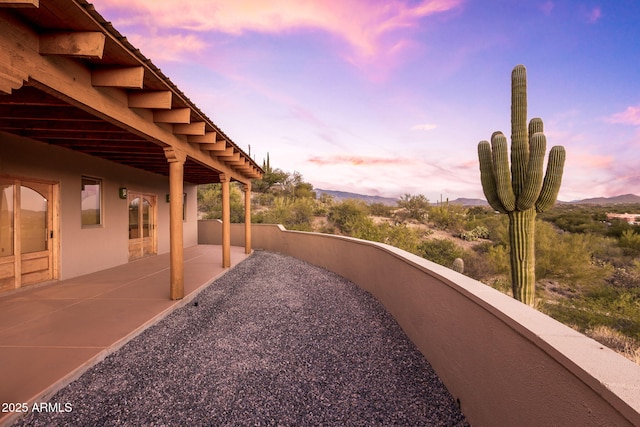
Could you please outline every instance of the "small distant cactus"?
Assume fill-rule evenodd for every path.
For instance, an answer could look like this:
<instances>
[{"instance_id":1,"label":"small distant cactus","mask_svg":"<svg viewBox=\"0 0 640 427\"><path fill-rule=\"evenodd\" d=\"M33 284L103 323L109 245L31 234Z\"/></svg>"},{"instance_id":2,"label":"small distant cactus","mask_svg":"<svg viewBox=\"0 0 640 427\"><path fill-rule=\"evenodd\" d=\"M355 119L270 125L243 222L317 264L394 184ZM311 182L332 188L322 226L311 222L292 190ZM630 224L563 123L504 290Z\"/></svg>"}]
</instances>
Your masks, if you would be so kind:
<instances>
[{"instance_id":1,"label":"small distant cactus","mask_svg":"<svg viewBox=\"0 0 640 427\"><path fill-rule=\"evenodd\" d=\"M464 263L463 259L459 258L456 258L453 262L451 269L459 273L463 274L464 272Z\"/></svg>"},{"instance_id":2,"label":"small distant cactus","mask_svg":"<svg viewBox=\"0 0 640 427\"><path fill-rule=\"evenodd\" d=\"M546 173L543 176L543 166L546 147L546 139L543 133L543 121L538 118L531 119L527 128L527 104L526 67L519 65L512 70L511 139L511 169L507 152L507 140L502 132L494 132L491 138L491 143L482 140L478 145L478 150L482 187L488 202L496 210L509 216L509 237L511 249L511 268L513 297L529 305L534 305L535 283L535 220L537 212L542 212L552 207L555 202L560 187L566 154L563 146L555 146L550 150Z\"/></svg>"}]
</instances>

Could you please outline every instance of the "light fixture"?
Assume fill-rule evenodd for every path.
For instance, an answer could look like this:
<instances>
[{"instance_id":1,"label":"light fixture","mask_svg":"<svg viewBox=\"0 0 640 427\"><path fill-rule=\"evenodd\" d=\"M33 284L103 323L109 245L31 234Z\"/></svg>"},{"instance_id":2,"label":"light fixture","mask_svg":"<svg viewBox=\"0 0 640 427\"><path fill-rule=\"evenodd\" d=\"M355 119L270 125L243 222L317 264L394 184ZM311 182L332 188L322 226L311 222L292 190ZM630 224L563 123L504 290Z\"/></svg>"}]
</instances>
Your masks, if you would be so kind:
<instances>
[{"instance_id":1,"label":"light fixture","mask_svg":"<svg viewBox=\"0 0 640 427\"><path fill-rule=\"evenodd\" d=\"M127 188L123 187L120 187L119 190L119 198L122 199L126 199L127 197Z\"/></svg>"}]
</instances>

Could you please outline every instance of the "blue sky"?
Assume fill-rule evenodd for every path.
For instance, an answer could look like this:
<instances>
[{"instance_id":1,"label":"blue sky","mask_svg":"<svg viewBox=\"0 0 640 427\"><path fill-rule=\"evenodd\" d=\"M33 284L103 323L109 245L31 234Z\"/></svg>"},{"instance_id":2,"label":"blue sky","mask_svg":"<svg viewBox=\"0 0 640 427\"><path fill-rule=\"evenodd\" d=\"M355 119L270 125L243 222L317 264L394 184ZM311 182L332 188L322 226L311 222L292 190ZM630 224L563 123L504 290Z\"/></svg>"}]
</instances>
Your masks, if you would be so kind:
<instances>
[{"instance_id":1,"label":"blue sky","mask_svg":"<svg viewBox=\"0 0 640 427\"><path fill-rule=\"evenodd\" d=\"M433 201L442 197L482 197L476 145L497 129L510 136L510 73L515 64L525 64L528 74L529 118L542 117L548 146L564 145L568 155L559 199L566 200L640 192L640 3L635 0L598 1L344 0L153 0L93 0L96 9L152 61L239 146L261 163L269 152L272 166L291 172L297 171L317 188L394 197L407 193L422 194Z\"/></svg>"}]
</instances>

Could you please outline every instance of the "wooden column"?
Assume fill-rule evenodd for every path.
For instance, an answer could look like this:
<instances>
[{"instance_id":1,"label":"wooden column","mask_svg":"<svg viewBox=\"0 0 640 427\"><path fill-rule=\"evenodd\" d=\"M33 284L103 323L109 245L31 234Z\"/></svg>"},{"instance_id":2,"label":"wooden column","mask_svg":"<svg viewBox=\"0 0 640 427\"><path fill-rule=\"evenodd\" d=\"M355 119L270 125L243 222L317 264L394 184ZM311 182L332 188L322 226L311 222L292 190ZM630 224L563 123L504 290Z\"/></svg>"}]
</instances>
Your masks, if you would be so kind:
<instances>
[{"instance_id":1,"label":"wooden column","mask_svg":"<svg viewBox=\"0 0 640 427\"><path fill-rule=\"evenodd\" d=\"M184 163L186 160L186 154L172 147L168 147L164 149L166 157L169 163L170 205L170 296L172 300L182 299L184 296L184 274L183 233L183 187Z\"/></svg>"},{"instance_id":2,"label":"wooden column","mask_svg":"<svg viewBox=\"0 0 640 427\"><path fill-rule=\"evenodd\" d=\"M244 198L245 204L245 254L250 254L252 249L251 246L251 182L243 185L243 190L245 194Z\"/></svg>"},{"instance_id":3,"label":"wooden column","mask_svg":"<svg viewBox=\"0 0 640 427\"><path fill-rule=\"evenodd\" d=\"M220 179L222 186L222 267L227 268L231 266L230 245L230 195L230 177L224 174L220 174Z\"/></svg>"}]
</instances>

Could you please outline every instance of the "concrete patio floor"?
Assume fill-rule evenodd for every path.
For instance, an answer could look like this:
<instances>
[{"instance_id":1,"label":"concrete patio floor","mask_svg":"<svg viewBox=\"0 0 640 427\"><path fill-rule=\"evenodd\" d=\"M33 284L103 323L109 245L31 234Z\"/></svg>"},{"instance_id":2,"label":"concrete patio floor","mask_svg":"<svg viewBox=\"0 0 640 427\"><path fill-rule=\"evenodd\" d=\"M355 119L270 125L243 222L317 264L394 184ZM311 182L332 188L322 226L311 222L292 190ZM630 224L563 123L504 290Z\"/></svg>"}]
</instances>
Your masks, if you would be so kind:
<instances>
[{"instance_id":1,"label":"concrete patio floor","mask_svg":"<svg viewBox=\"0 0 640 427\"><path fill-rule=\"evenodd\" d=\"M0 296L0 403L2 407L0 414L0 426L8 424L18 415L8 411L10 404L34 403L45 401L54 393L78 377L89 368L175 309L188 303L199 291L228 270L221 267L221 246L199 245L185 249L185 298L177 301L169 300L169 254L157 255L91 274L31 288ZM244 247L231 247L231 267L246 259Z\"/></svg>"}]
</instances>

